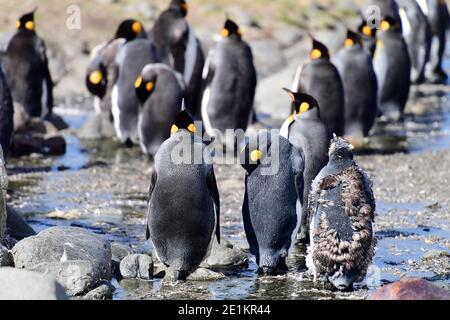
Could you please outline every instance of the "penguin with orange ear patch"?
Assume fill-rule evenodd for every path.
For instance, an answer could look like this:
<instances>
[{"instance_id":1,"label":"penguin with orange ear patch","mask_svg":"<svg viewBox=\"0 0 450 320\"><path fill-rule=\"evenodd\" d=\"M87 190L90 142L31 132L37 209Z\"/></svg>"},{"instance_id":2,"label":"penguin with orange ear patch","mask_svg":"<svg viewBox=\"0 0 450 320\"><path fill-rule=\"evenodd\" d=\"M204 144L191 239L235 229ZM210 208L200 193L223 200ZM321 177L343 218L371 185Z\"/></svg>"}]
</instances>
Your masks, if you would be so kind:
<instances>
[{"instance_id":1,"label":"penguin with orange ear patch","mask_svg":"<svg viewBox=\"0 0 450 320\"><path fill-rule=\"evenodd\" d=\"M267 275L272 275L287 272L286 260L294 244L301 220L303 189L303 160L298 150L290 144L288 140L278 135L271 136L266 132L260 132L257 136L250 140L241 153L241 164L246 171L244 200L242 210L245 231L251 252L256 258L260 273Z\"/></svg>"},{"instance_id":2,"label":"penguin with orange ear patch","mask_svg":"<svg viewBox=\"0 0 450 320\"><path fill-rule=\"evenodd\" d=\"M320 106L321 110L321 118L325 123L330 131L330 134L335 134L339 136L343 135L344 131L344 91L342 81L338 71L334 65L330 60L330 55L327 47L322 43L312 38L312 49L310 52L310 61L306 63L298 68L296 74L292 87L292 91L306 93L314 97Z\"/></svg>"},{"instance_id":3,"label":"penguin with orange ear patch","mask_svg":"<svg viewBox=\"0 0 450 320\"><path fill-rule=\"evenodd\" d=\"M53 106L53 84L48 65L45 42L36 34L36 25L34 17L35 9L31 12L25 14L16 21L16 32L9 41L4 52L2 61L5 73L14 101L20 103L31 117L44 117L51 114Z\"/></svg>"}]
</instances>

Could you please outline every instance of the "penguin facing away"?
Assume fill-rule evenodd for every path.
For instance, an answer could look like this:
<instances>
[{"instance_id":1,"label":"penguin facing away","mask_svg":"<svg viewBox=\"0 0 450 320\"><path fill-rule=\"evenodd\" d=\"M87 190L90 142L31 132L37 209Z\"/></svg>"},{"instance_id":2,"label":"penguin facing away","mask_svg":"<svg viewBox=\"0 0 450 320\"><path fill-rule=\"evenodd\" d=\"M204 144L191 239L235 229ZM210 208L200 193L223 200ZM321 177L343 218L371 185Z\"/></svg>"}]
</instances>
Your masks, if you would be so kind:
<instances>
[{"instance_id":1,"label":"penguin facing away","mask_svg":"<svg viewBox=\"0 0 450 320\"><path fill-rule=\"evenodd\" d=\"M305 243L309 242L308 196L311 189L311 185L313 180L320 171L328 162L328 149L331 136L325 123L321 120L320 115L319 105L316 99L310 95L292 92L285 88L291 98L293 113L285 122L280 131L280 135L288 139L293 146L299 151L304 161L304 169L303 173L304 181L304 185L302 199L302 213L300 230L297 238L301 243Z\"/></svg>"},{"instance_id":2,"label":"penguin facing away","mask_svg":"<svg viewBox=\"0 0 450 320\"><path fill-rule=\"evenodd\" d=\"M204 125L207 134L212 137L216 137L215 130L219 130L223 135L227 129L231 129L235 130L240 129L245 132L248 126L252 121L253 108L257 79L256 70L254 64L252 51L248 44L242 39L242 34L240 28L234 21L227 19L221 33L222 39L209 54L203 73L204 87L201 112ZM234 141L220 141L229 147L233 147Z\"/></svg>"},{"instance_id":3,"label":"penguin facing away","mask_svg":"<svg viewBox=\"0 0 450 320\"><path fill-rule=\"evenodd\" d=\"M373 225L375 213L375 202L372 191L370 180L364 172L353 160L353 146L343 139L335 137L331 143L329 155L330 159L326 167L322 169L314 181L310 197L310 204L311 218L310 235L311 243L308 249L307 266L314 276L315 281L319 279L329 282L337 289L343 291L351 289L354 282L359 282L363 280L372 261L376 244L376 240L374 236Z\"/></svg>"},{"instance_id":4,"label":"penguin facing away","mask_svg":"<svg viewBox=\"0 0 450 320\"><path fill-rule=\"evenodd\" d=\"M312 49L310 53L311 61L306 63L298 68L296 74L292 87L292 91L306 93L314 97L317 101L321 109L321 118L325 123L330 131L330 135L334 133L339 136L342 136L344 132L344 90L341 78L338 71L330 60L330 55L327 47L322 43L312 38Z\"/></svg>"},{"instance_id":5,"label":"penguin facing away","mask_svg":"<svg viewBox=\"0 0 450 320\"><path fill-rule=\"evenodd\" d=\"M25 14L16 21L16 32L10 40L3 55L3 64L4 70L13 99L22 105L29 115L33 117L44 117L51 113L53 105L53 84L49 69L45 43L37 34L35 29L34 11Z\"/></svg>"},{"instance_id":6,"label":"penguin facing away","mask_svg":"<svg viewBox=\"0 0 450 320\"><path fill-rule=\"evenodd\" d=\"M7 156L10 148L12 134L14 129L13 118L14 111L13 107L13 103L11 95L2 67L0 62L0 145L4 155Z\"/></svg>"},{"instance_id":7,"label":"penguin facing away","mask_svg":"<svg viewBox=\"0 0 450 320\"><path fill-rule=\"evenodd\" d=\"M128 145L132 143L138 144L138 135L139 101L136 94L134 85L144 66L161 61L155 47L151 41L147 39L136 39L123 45L116 55L115 63L117 66L117 80L113 87L111 94L112 108L112 112L116 134L120 141Z\"/></svg>"},{"instance_id":8,"label":"penguin facing away","mask_svg":"<svg viewBox=\"0 0 450 320\"><path fill-rule=\"evenodd\" d=\"M387 16L382 22L380 26L381 30L378 34L378 38L377 47L373 61L375 72L377 76L379 92L379 109L383 117L392 121L398 121L403 119L403 112L408 99L411 82L411 64L407 45L402 35L399 21Z\"/></svg>"},{"instance_id":9,"label":"penguin facing away","mask_svg":"<svg viewBox=\"0 0 450 320\"><path fill-rule=\"evenodd\" d=\"M258 134L256 143L250 141L241 152L241 164L246 171L245 182L245 192L242 210L245 231L250 248L250 252L255 256L260 272L265 275L271 275L287 272L286 258L294 244L301 220L303 189L303 160L297 149L291 145L287 139L278 135L272 136L266 131ZM272 165L272 156L279 153L279 169L264 173L265 167Z\"/></svg>"},{"instance_id":10,"label":"penguin facing away","mask_svg":"<svg viewBox=\"0 0 450 320\"><path fill-rule=\"evenodd\" d=\"M358 139L368 136L370 130L374 124L378 110L377 103L377 92L378 88L376 75L373 66L371 57L363 47L363 41L360 35L348 29L344 47L334 57L332 61L340 73L343 83L345 98L345 136Z\"/></svg>"},{"instance_id":11,"label":"penguin facing away","mask_svg":"<svg viewBox=\"0 0 450 320\"><path fill-rule=\"evenodd\" d=\"M214 171L209 152L201 138L195 134L195 125L191 116L184 109L176 118L171 130L172 134L160 147L155 157L155 165L150 187L149 196L148 222L146 238L151 240L160 261L173 272L175 280L186 280L187 276L194 271L209 254L214 236L220 241L220 201ZM200 162L191 162L192 158L196 157L195 153L200 154ZM189 161L179 161L175 155L178 155Z\"/></svg>"},{"instance_id":12,"label":"penguin facing away","mask_svg":"<svg viewBox=\"0 0 450 320\"><path fill-rule=\"evenodd\" d=\"M157 63L145 66L135 82L135 86L136 94L140 103L141 109L139 113L138 126L139 141L142 151L151 157L155 155L160 146L170 135L170 129L173 121L179 112L186 89L182 75L175 71L165 64Z\"/></svg>"},{"instance_id":13,"label":"penguin facing away","mask_svg":"<svg viewBox=\"0 0 450 320\"><path fill-rule=\"evenodd\" d=\"M186 18L189 8L188 3L184 0L172 0L166 10L162 12L156 21L150 33L153 40L161 55L162 62L168 64L178 72L182 74L187 85L186 108L193 115L195 119L200 119L201 88L202 84L202 71L204 66L205 60L204 54L199 40L196 36L194 28L187 22Z\"/></svg>"}]
</instances>

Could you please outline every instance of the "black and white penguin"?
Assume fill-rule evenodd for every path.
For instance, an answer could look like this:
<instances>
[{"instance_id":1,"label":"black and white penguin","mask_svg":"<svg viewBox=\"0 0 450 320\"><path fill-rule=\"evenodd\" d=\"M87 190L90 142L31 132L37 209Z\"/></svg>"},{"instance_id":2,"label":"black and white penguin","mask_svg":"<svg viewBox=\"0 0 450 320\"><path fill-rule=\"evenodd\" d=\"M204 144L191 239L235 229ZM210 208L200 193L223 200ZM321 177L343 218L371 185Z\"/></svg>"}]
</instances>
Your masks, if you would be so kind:
<instances>
[{"instance_id":1,"label":"black and white penguin","mask_svg":"<svg viewBox=\"0 0 450 320\"><path fill-rule=\"evenodd\" d=\"M145 66L142 71L140 76L136 79L135 84L136 94L141 105L141 109L139 113L138 124L139 143L143 152L153 158L161 144L170 137L170 129L174 119L180 111L180 106L182 103L186 88L182 75L175 71L165 64L157 63Z\"/></svg>"},{"instance_id":2,"label":"black and white penguin","mask_svg":"<svg viewBox=\"0 0 450 320\"><path fill-rule=\"evenodd\" d=\"M159 55L155 46L149 39L137 39L126 43L121 47L116 56L115 63L117 67L117 80L114 84L112 89L111 96L112 112L116 134L120 141L129 145L132 143L137 144L139 140L138 128L139 106L139 101L135 91L134 85L136 80L145 66L149 64L156 63L160 61Z\"/></svg>"},{"instance_id":3,"label":"black and white penguin","mask_svg":"<svg viewBox=\"0 0 450 320\"><path fill-rule=\"evenodd\" d=\"M13 116L14 113L12 97L4 74L3 69L0 62L0 145L4 155L7 156L10 148L12 134L14 129Z\"/></svg>"},{"instance_id":4,"label":"black and white penguin","mask_svg":"<svg viewBox=\"0 0 450 320\"><path fill-rule=\"evenodd\" d=\"M186 17L189 10L188 3L184 0L172 0L168 8L164 10L155 22L151 32L151 37L160 52L162 61L172 67L178 72L182 74L187 85L186 108L193 115L195 119L200 119L201 90L202 84L202 71L204 66L205 60L204 54L199 40L196 36L194 28L187 22Z\"/></svg>"},{"instance_id":5,"label":"black and white penguin","mask_svg":"<svg viewBox=\"0 0 450 320\"><path fill-rule=\"evenodd\" d=\"M171 130L171 136L161 146L155 156L155 164L150 186L149 197L148 222L146 239L150 239L160 261L173 272L175 280L186 280L187 276L195 270L208 255L215 235L220 243L220 201L213 167L209 152L201 138L196 133L196 128L192 118L186 111L182 111L176 118Z\"/></svg>"},{"instance_id":6,"label":"black and white penguin","mask_svg":"<svg viewBox=\"0 0 450 320\"><path fill-rule=\"evenodd\" d=\"M362 17L362 21L360 25L358 27L358 31L362 39L364 49L368 52L371 57L372 59L373 57L375 52L377 39L376 41L376 35L377 29L368 25L367 22L364 17Z\"/></svg>"},{"instance_id":7,"label":"black and white penguin","mask_svg":"<svg viewBox=\"0 0 450 320\"><path fill-rule=\"evenodd\" d=\"M248 44L242 39L242 34L240 28L234 21L227 19L221 34L222 38L210 52L203 73L204 85L204 89L202 101L202 117L206 133L212 137L218 138L216 130L223 134L229 129L235 130L240 129L245 132L249 124L252 123L254 110L253 108L257 79L256 70L254 64L252 51ZM233 147L234 140L229 142L227 138L226 141L219 141L231 148Z\"/></svg>"},{"instance_id":8,"label":"black and white penguin","mask_svg":"<svg viewBox=\"0 0 450 320\"><path fill-rule=\"evenodd\" d=\"M345 97L345 125L344 136L359 139L368 136L377 116L377 101L378 97L377 92L378 87L377 80L370 55L363 47L363 42L360 35L348 29L343 48L334 56L332 60L339 72L343 82Z\"/></svg>"},{"instance_id":9,"label":"black and white penguin","mask_svg":"<svg viewBox=\"0 0 450 320\"><path fill-rule=\"evenodd\" d=\"M310 213L311 217L310 234L311 240L306 261L309 269L313 274L315 281L319 279L329 282L337 289L342 291L351 289L354 282L359 282L363 280L374 255L376 240L374 236L373 225L375 213L375 201L373 195L371 181L365 173L353 160L353 146L343 139L335 137L331 142L328 164L321 171L314 181L310 197Z\"/></svg>"},{"instance_id":10,"label":"black and white penguin","mask_svg":"<svg viewBox=\"0 0 450 320\"><path fill-rule=\"evenodd\" d=\"M13 100L21 104L30 116L35 117L44 117L52 113L53 101L53 84L50 73L47 59L45 42L37 34L35 30L34 10L22 16L16 22L16 32L10 40L3 55L3 65L6 78L12 94Z\"/></svg>"},{"instance_id":11,"label":"black and white penguin","mask_svg":"<svg viewBox=\"0 0 450 320\"><path fill-rule=\"evenodd\" d=\"M319 106L317 100L310 95L292 92L286 89L292 101L292 114L284 123L280 131L280 135L289 140L291 144L297 148L304 160L304 188L302 197L303 201L301 224L298 237L298 240L303 243L307 243L309 235L308 197L313 179L328 162L328 149L331 136L325 123L321 120Z\"/></svg>"},{"instance_id":12,"label":"black and white penguin","mask_svg":"<svg viewBox=\"0 0 450 320\"><path fill-rule=\"evenodd\" d=\"M379 99L379 109L382 115L386 120L397 121L402 119L405 106L408 99L411 82L411 64L407 45L403 37L399 21L387 16L381 23L378 35L377 47L373 61L375 73L377 75Z\"/></svg>"},{"instance_id":13,"label":"black and white penguin","mask_svg":"<svg viewBox=\"0 0 450 320\"><path fill-rule=\"evenodd\" d=\"M292 91L306 93L314 97L317 101L321 109L321 118L325 123L330 131L330 134L335 134L342 137L344 130L344 123L345 119L344 106L344 90L341 78L337 69L330 60L330 55L327 47L322 43L312 38L312 49L310 53L311 61L304 64L297 69L294 81L292 87Z\"/></svg>"},{"instance_id":14,"label":"black and white penguin","mask_svg":"<svg viewBox=\"0 0 450 320\"><path fill-rule=\"evenodd\" d=\"M298 150L286 139L278 135L271 136L268 131L262 131L250 141L241 152L241 164L246 171L245 182L245 191L242 209L244 226L251 253L256 257L256 262L262 274L271 275L282 273L287 271L286 259L294 245L301 220L303 192L303 171L304 167L303 160Z\"/></svg>"},{"instance_id":15,"label":"black and white penguin","mask_svg":"<svg viewBox=\"0 0 450 320\"><path fill-rule=\"evenodd\" d=\"M432 35L432 43L430 61L427 66L426 75L430 81L438 83L445 83L448 77L442 66L446 45L447 35L447 31L450 27L450 17L446 1L442 0L419 0L417 1L428 18L431 27Z\"/></svg>"},{"instance_id":16,"label":"black and white penguin","mask_svg":"<svg viewBox=\"0 0 450 320\"><path fill-rule=\"evenodd\" d=\"M425 68L430 58L431 42L432 38L431 27L426 16L419 5L416 0L397 0L400 8L399 14L400 13L403 29L403 35L408 46L412 69L411 72L411 81L414 83L422 83L425 79Z\"/></svg>"}]
</instances>

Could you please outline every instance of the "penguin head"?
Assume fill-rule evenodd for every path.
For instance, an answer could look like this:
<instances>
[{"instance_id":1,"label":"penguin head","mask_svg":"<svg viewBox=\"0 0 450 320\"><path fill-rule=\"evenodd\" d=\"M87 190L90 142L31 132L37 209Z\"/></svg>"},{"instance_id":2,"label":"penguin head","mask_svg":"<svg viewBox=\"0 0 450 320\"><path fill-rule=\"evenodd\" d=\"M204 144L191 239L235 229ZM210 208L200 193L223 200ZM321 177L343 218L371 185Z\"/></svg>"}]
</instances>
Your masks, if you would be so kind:
<instances>
[{"instance_id":1,"label":"penguin head","mask_svg":"<svg viewBox=\"0 0 450 320\"><path fill-rule=\"evenodd\" d=\"M310 53L310 58L313 60L323 59L328 60L330 59L330 56L328 48L322 43L314 39L312 39L312 49Z\"/></svg>"},{"instance_id":2,"label":"penguin head","mask_svg":"<svg viewBox=\"0 0 450 320\"><path fill-rule=\"evenodd\" d=\"M351 144L346 140L340 137L338 137L334 134L333 138L330 143L329 154L329 158L336 157L352 159L353 159L354 152L354 148L352 144Z\"/></svg>"},{"instance_id":3,"label":"penguin head","mask_svg":"<svg viewBox=\"0 0 450 320\"><path fill-rule=\"evenodd\" d=\"M227 38L233 36L237 36L235 37L241 38L242 34L240 29L238 25L233 21L228 18L227 19L221 33L222 37Z\"/></svg>"},{"instance_id":4,"label":"penguin head","mask_svg":"<svg viewBox=\"0 0 450 320\"><path fill-rule=\"evenodd\" d=\"M347 30L347 34L346 38L344 42L344 46L347 48L350 48L356 46L362 46L362 40L361 36L357 33L352 31L353 30Z\"/></svg>"},{"instance_id":5,"label":"penguin head","mask_svg":"<svg viewBox=\"0 0 450 320\"><path fill-rule=\"evenodd\" d=\"M358 28L358 31L362 34L367 37L375 38L376 36L377 29L369 26L367 23L367 21L363 18L361 23Z\"/></svg>"},{"instance_id":6,"label":"penguin head","mask_svg":"<svg viewBox=\"0 0 450 320\"><path fill-rule=\"evenodd\" d=\"M126 41L130 41L142 36L145 35L145 31L141 22L138 21L133 19L128 19L121 22L115 34L116 39L120 38L124 38Z\"/></svg>"},{"instance_id":7,"label":"penguin head","mask_svg":"<svg viewBox=\"0 0 450 320\"><path fill-rule=\"evenodd\" d=\"M247 139L246 145L242 148L240 155L240 163L242 167L246 170L249 175L257 168L261 165L266 156L271 145L271 137L268 131L261 131L256 135Z\"/></svg>"},{"instance_id":8,"label":"penguin head","mask_svg":"<svg viewBox=\"0 0 450 320\"><path fill-rule=\"evenodd\" d=\"M394 18L389 16L388 16L383 19L382 20L380 24L380 30L384 32L391 32L400 33L402 32L401 23L401 22Z\"/></svg>"},{"instance_id":9,"label":"penguin head","mask_svg":"<svg viewBox=\"0 0 450 320\"><path fill-rule=\"evenodd\" d=\"M187 14L189 9L188 3L184 0L172 0L170 4L170 8L180 10L184 18Z\"/></svg>"},{"instance_id":10,"label":"penguin head","mask_svg":"<svg viewBox=\"0 0 450 320\"><path fill-rule=\"evenodd\" d=\"M107 74L106 69L102 63L100 63L95 68L90 70L86 76L85 83L86 81L86 86L90 93L102 99L106 93L107 85Z\"/></svg>"},{"instance_id":11,"label":"penguin head","mask_svg":"<svg viewBox=\"0 0 450 320\"><path fill-rule=\"evenodd\" d=\"M287 92L290 97L292 101L292 113L291 117L294 117L295 115L299 115L312 109L317 108L317 110L319 110L319 106L317 101L313 96L306 94L302 93L294 92L286 88L282 89Z\"/></svg>"},{"instance_id":12,"label":"penguin head","mask_svg":"<svg viewBox=\"0 0 450 320\"><path fill-rule=\"evenodd\" d=\"M188 111L183 108L180 112L176 117L174 122L171 128L171 134L174 134L180 131L180 130L184 130L194 135L197 131L194 121L192 117L189 113Z\"/></svg>"},{"instance_id":13,"label":"penguin head","mask_svg":"<svg viewBox=\"0 0 450 320\"><path fill-rule=\"evenodd\" d=\"M34 9L34 10L21 16L16 22L16 29L21 30L25 30L33 32L35 31L35 27L34 14L37 9Z\"/></svg>"},{"instance_id":14,"label":"penguin head","mask_svg":"<svg viewBox=\"0 0 450 320\"><path fill-rule=\"evenodd\" d=\"M154 74L149 74L141 73L136 79L134 84L136 95L139 101L143 104L144 104L154 91L156 83L156 75Z\"/></svg>"}]
</instances>

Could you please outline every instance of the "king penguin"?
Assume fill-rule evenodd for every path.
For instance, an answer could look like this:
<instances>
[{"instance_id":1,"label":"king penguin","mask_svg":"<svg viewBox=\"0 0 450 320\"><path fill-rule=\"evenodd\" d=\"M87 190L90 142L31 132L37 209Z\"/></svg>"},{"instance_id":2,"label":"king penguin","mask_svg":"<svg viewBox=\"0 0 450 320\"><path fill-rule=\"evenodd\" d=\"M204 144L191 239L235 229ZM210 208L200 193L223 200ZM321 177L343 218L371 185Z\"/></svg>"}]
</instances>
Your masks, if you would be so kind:
<instances>
[{"instance_id":1,"label":"king penguin","mask_svg":"<svg viewBox=\"0 0 450 320\"><path fill-rule=\"evenodd\" d=\"M203 141L196 133L196 128L192 118L187 111L182 110L176 118L171 130L171 135L161 146L155 156L155 163L150 185L147 234L145 238L150 239L160 261L173 272L175 280L186 280L187 276L197 268L208 255L215 235L220 244L220 200L210 153Z\"/></svg>"},{"instance_id":2,"label":"king penguin","mask_svg":"<svg viewBox=\"0 0 450 320\"><path fill-rule=\"evenodd\" d=\"M113 86L111 96L112 112L116 134L120 141L128 145L139 143L138 135L139 101L136 95L134 84L144 67L149 64L160 62L159 55L156 48L151 40L147 39L137 39L126 43L121 47L116 56L115 61L117 68L117 80Z\"/></svg>"},{"instance_id":3,"label":"king penguin","mask_svg":"<svg viewBox=\"0 0 450 320\"><path fill-rule=\"evenodd\" d=\"M303 243L307 243L309 235L308 228L309 228L308 203L308 195L310 191L312 181L323 167L327 164L328 158L328 148L331 137L329 130L326 125L321 119L320 114L319 105L316 99L310 95L292 92L288 89L284 89L289 95L292 101L292 114L284 123L280 131L280 135L289 140L291 144L297 148L304 160L304 188L302 198L303 202L301 223L298 240Z\"/></svg>"},{"instance_id":4,"label":"king penguin","mask_svg":"<svg viewBox=\"0 0 450 320\"><path fill-rule=\"evenodd\" d=\"M7 81L12 94L13 100L21 104L29 115L33 117L45 117L51 114L53 103L53 84L49 69L45 43L37 34L35 29L34 11L25 14L16 21L16 32L10 40L3 56L3 66Z\"/></svg>"},{"instance_id":5,"label":"king penguin","mask_svg":"<svg viewBox=\"0 0 450 320\"><path fill-rule=\"evenodd\" d=\"M378 110L377 103L377 90L378 88L376 75L373 66L371 57L363 47L363 42L360 35L348 29L346 38L343 47L332 59L342 78L345 96L345 136L358 139L368 136L370 130L374 124Z\"/></svg>"},{"instance_id":6,"label":"king penguin","mask_svg":"<svg viewBox=\"0 0 450 320\"><path fill-rule=\"evenodd\" d=\"M223 134L229 129L235 130L240 129L245 132L249 124L253 119L253 108L257 79L256 71L253 60L253 56L251 48L242 38L242 34L240 28L234 21L227 19L221 34L222 38L210 52L203 72L204 86L204 91L202 101L202 118L206 132L209 136L217 138L216 130ZM227 147L232 148L235 141L230 139L225 139L223 142Z\"/></svg>"},{"instance_id":7,"label":"king penguin","mask_svg":"<svg viewBox=\"0 0 450 320\"><path fill-rule=\"evenodd\" d=\"M143 152L153 158L160 146L170 135L170 128L173 120L179 112L185 94L186 88L182 75L175 71L167 65L159 63L146 65L135 82L135 86L136 94L140 103L141 107L138 120L138 126L139 142Z\"/></svg>"},{"instance_id":8,"label":"king penguin","mask_svg":"<svg viewBox=\"0 0 450 320\"><path fill-rule=\"evenodd\" d=\"M244 226L251 253L256 256L256 262L262 274L271 275L287 272L286 259L294 245L301 218L303 193L303 160L298 150L285 138L278 135L271 135L266 130L256 136L256 141L250 141L241 152L241 164L246 171L245 182L245 191L242 209Z\"/></svg>"},{"instance_id":9,"label":"king penguin","mask_svg":"<svg viewBox=\"0 0 450 320\"><path fill-rule=\"evenodd\" d=\"M151 36L156 46L160 52L162 61L172 67L178 72L182 74L187 85L186 108L193 115L195 119L199 120L201 116L200 111L202 79L202 71L204 66L205 60L204 54L199 40L196 36L194 28L185 20L189 10L189 4L184 0L172 0L168 8L160 14L151 31Z\"/></svg>"},{"instance_id":10,"label":"king penguin","mask_svg":"<svg viewBox=\"0 0 450 320\"><path fill-rule=\"evenodd\" d=\"M379 93L379 109L383 117L387 120L398 121L403 119L403 112L408 99L411 82L411 64L407 45L403 37L400 26L400 22L390 17L386 17L380 24L381 31L378 34L377 47L373 61L378 83Z\"/></svg>"},{"instance_id":11,"label":"king penguin","mask_svg":"<svg viewBox=\"0 0 450 320\"><path fill-rule=\"evenodd\" d=\"M0 145L6 158L10 149L11 139L14 127L13 122L13 113L14 115L13 103L10 91L4 74L3 69L0 62Z\"/></svg>"},{"instance_id":12,"label":"king penguin","mask_svg":"<svg viewBox=\"0 0 450 320\"><path fill-rule=\"evenodd\" d=\"M373 58L375 52L376 46L376 35L377 29L374 27L369 26L367 22L364 17L362 17L362 21L360 25L358 27L358 31L363 41L363 46L366 51L370 54L371 58Z\"/></svg>"},{"instance_id":13,"label":"king penguin","mask_svg":"<svg viewBox=\"0 0 450 320\"><path fill-rule=\"evenodd\" d=\"M427 67L427 72L426 70L427 77L430 81L438 83L445 83L448 77L442 66L446 45L447 35L447 31L450 27L450 17L447 4L444 0L419 0L419 3L428 17L431 26L432 34L432 43L430 61Z\"/></svg>"},{"instance_id":14,"label":"king penguin","mask_svg":"<svg viewBox=\"0 0 450 320\"><path fill-rule=\"evenodd\" d=\"M403 35L407 44L412 67L411 74L411 82L417 84L424 82L425 78L425 67L430 58L431 42L432 39L431 28L427 18L416 0L397 0L400 8L399 14L400 13L403 29Z\"/></svg>"},{"instance_id":15,"label":"king penguin","mask_svg":"<svg viewBox=\"0 0 450 320\"><path fill-rule=\"evenodd\" d=\"M375 212L375 202L372 190L372 183L364 171L353 161L353 146L343 139L335 137L331 142L328 165L323 168L314 181L310 197L310 212L311 218L310 235L311 240L306 261L309 270L313 273L315 282L319 279L330 283L337 289L342 291L351 289L354 282L359 282L363 280L372 261L376 243L373 228Z\"/></svg>"},{"instance_id":16,"label":"king penguin","mask_svg":"<svg viewBox=\"0 0 450 320\"><path fill-rule=\"evenodd\" d=\"M330 60L330 55L327 47L322 43L316 40L312 38L312 49L310 53L310 57L311 61L304 64L297 69L295 78L292 87L292 91L306 93L314 97L317 101L321 109L321 118L325 123L330 131L330 134L335 134L342 137L344 130L344 124L345 118L344 107L345 103L344 98L344 90L341 78L338 71L334 65Z\"/></svg>"}]
</instances>

